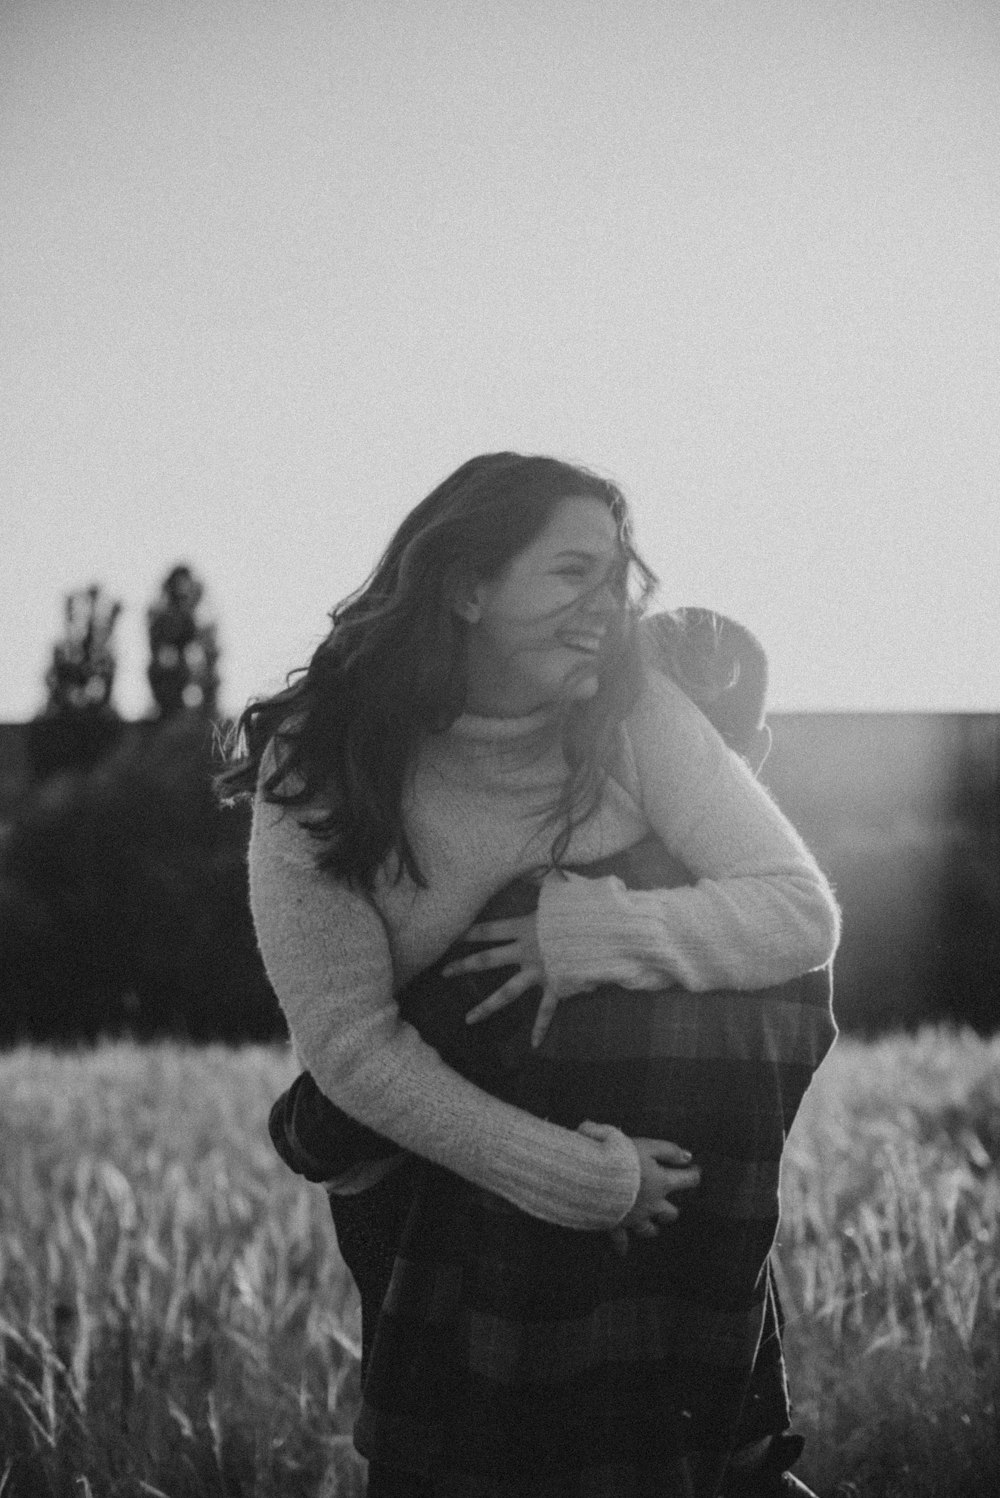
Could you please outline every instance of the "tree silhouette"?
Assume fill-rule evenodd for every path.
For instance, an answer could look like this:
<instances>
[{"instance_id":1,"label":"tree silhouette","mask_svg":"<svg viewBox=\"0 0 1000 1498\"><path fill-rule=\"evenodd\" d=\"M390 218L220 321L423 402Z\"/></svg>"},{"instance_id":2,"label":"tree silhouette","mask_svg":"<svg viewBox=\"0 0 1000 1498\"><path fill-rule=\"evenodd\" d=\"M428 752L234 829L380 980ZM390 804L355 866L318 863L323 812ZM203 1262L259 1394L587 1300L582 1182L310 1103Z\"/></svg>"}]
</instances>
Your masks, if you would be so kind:
<instances>
[{"instance_id":1,"label":"tree silhouette","mask_svg":"<svg viewBox=\"0 0 1000 1498\"><path fill-rule=\"evenodd\" d=\"M119 602L106 600L98 584L65 595L64 610L65 634L54 646L52 662L46 676L49 699L45 712L48 717L67 712L98 712L110 706L117 661L112 646L112 635L123 605Z\"/></svg>"},{"instance_id":2,"label":"tree silhouette","mask_svg":"<svg viewBox=\"0 0 1000 1498\"><path fill-rule=\"evenodd\" d=\"M188 566L181 564L174 567L164 580L159 597L148 611L148 629L151 658L147 673L159 718L168 720L187 709L214 718L219 681L216 667L219 655L214 624L199 619L198 614L204 591L202 583Z\"/></svg>"},{"instance_id":3,"label":"tree silhouette","mask_svg":"<svg viewBox=\"0 0 1000 1498\"><path fill-rule=\"evenodd\" d=\"M28 750L35 781L43 780L60 771L85 769L97 763L119 741L122 723L111 701L117 665L112 636L123 604L107 599L97 583L64 595L64 636L55 643L45 680L48 696L44 711L29 725Z\"/></svg>"}]
</instances>

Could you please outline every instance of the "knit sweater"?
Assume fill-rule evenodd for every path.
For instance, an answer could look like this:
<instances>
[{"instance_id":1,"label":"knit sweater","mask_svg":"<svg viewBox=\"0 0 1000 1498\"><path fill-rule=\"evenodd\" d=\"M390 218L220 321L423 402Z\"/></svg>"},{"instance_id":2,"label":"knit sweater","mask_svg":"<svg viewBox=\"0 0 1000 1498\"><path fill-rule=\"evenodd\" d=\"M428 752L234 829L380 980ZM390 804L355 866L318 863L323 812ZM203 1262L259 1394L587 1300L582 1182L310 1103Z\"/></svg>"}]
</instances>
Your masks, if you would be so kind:
<instances>
[{"instance_id":1,"label":"knit sweater","mask_svg":"<svg viewBox=\"0 0 1000 1498\"><path fill-rule=\"evenodd\" d=\"M549 1222L576 1229L602 1229L618 1224L636 1201L639 1159L632 1141L599 1119L568 1131L504 1103L460 1076L399 1015L394 995L465 932L487 900L515 877L545 864L554 834L541 817L566 775L559 744L537 751L544 712L497 721L465 714L446 731L424 739L404 802L404 820L428 887L381 869L371 898L316 868L317 843L299 824L300 813L256 798L249 854L251 909L267 973L282 1006L299 1060L326 1094L345 1111L405 1147ZM564 997L612 981L627 988L754 989L777 984L829 962L839 935L837 910L829 887L800 838L741 761L675 683L650 669L642 697L620 731L618 760L596 810L572 835L563 862L584 864L626 848L653 830L697 881L681 889L629 892L618 878L588 879L551 870L541 882L537 924L546 980Z\"/></svg>"}]
</instances>

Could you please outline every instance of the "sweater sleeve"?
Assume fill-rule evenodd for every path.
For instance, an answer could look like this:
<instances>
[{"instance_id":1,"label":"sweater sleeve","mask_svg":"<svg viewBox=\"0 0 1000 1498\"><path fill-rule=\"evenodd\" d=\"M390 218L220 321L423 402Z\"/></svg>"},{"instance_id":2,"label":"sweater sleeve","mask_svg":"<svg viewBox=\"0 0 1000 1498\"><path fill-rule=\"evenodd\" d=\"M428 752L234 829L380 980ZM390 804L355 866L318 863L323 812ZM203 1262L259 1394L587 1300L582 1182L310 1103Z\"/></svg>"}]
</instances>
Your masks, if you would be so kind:
<instances>
[{"instance_id":1,"label":"sweater sleeve","mask_svg":"<svg viewBox=\"0 0 1000 1498\"><path fill-rule=\"evenodd\" d=\"M632 990L677 985L689 990L758 989L783 982L830 962L839 938L839 913L830 887L797 833L739 757L729 750L704 716L671 680L651 672L644 695L625 728L644 809L650 827L695 876L694 885L669 890L629 891L619 878L590 879L553 872L543 882L539 905L539 940L547 979L560 997L612 981Z\"/></svg>"},{"instance_id":2,"label":"sweater sleeve","mask_svg":"<svg viewBox=\"0 0 1000 1498\"><path fill-rule=\"evenodd\" d=\"M575 1132L548 1123L495 1098L458 1074L401 1018L395 1001L391 953L385 925L372 902L316 869L313 844L288 812L257 799L249 857L251 910L266 970L286 1017L299 1059L311 1072L321 1090L349 1114L412 1151L501 1196L528 1213L554 1224L577 1229L605 1229L616 1225L632 1207L639 1189L639 1160L634 1144L615 1127L587 1123Z\"/></svg>"}]
</instances>

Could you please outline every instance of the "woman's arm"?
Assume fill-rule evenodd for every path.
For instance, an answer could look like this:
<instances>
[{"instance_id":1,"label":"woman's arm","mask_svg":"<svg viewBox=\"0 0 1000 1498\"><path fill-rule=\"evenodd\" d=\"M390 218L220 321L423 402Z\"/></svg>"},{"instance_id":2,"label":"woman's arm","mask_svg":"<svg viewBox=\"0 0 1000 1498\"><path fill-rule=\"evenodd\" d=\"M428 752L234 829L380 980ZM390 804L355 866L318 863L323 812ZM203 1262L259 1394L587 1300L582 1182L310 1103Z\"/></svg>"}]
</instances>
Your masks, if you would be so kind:
<instances>
[{"instance_id":1,"label":"woman's arm","mask_svg":"<svg viewBox=\"0 0 1000 1498\"><path fill-rule=\"evenodd\" d=\"M348 1113L403 1146L500 1195L532 1215L571 1228L601 1229L617 1225L633 1207L641 1180L635 1146L616 1128L585 1124L578 1133L551 1125L488 1094L453 1071L400 1015L393 995L392 961L386 930L372 903L318 872L313 861L314 846L296 825L294 815L257 800L250 849L250 898L257 936L267 972L285 1014L299 1057L324 1093Z\"/></svg>"},{"instance_id":2,"label":"woman's arm","mask_svg":"<svg viewBox=\"0 0 1000 1498\"><path fill-rule=\"evenodd\" d=\"M617 878L595 879L551 873L543 883L538 910L538 935L547 983L561 996L590 989L607 980L634 989L661 987L672 982L690 990L757 989L789 980L831 961L839 938L839 915L831 889L803 842L743 762L729 750L701 712L674 683L651 671L643 697L625 727L640 796L651 827L698 882L672 890L630 891Z\"/></svg>"}]
</instances>

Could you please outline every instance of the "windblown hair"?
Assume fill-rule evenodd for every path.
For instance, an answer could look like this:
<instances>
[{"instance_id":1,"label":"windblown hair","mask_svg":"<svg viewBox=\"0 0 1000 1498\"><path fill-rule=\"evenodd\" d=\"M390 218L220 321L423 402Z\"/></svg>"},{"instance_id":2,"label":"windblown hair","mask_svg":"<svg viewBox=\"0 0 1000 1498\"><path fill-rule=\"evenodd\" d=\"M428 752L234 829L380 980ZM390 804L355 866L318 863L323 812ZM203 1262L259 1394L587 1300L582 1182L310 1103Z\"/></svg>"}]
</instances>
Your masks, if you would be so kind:
<instances>
[{"instance_id":1,"label":"windblown hair","mask_svg":"<svg viewBox=\"0 0 1000 1498\"><path fill-rule=\"evenodd\" d=\"M466 699L466 624L453 609L457 591L465 581L491 581L545 528L558 504L570 497L596 498L606 504L617 525L621 564L614 579L622 604L621 622L604 654L598 691L588 700L559 704L552 731L561 735L569 771L562 793L544 815L556 831L550 858L557 865L575 828L595 808L614 753L618 729L641 691L642 672L634 627L657 579L635 549L628 506L617 485L583 468L547 457L502 452L473 458L456 470L406 516L365 584L332 609L330 630L306 667L290 674L285 690L247 705L225 744L231 764L216 779L217 792L227 801L259 791L270 803L308 809L303 825L318 839L318 866L371 894L378 869L394 854L396 880L405 872L421 887L425 882L404 826L403 796L423 735L444 730L463 712Z\"/></svg>"}]
</instances>

